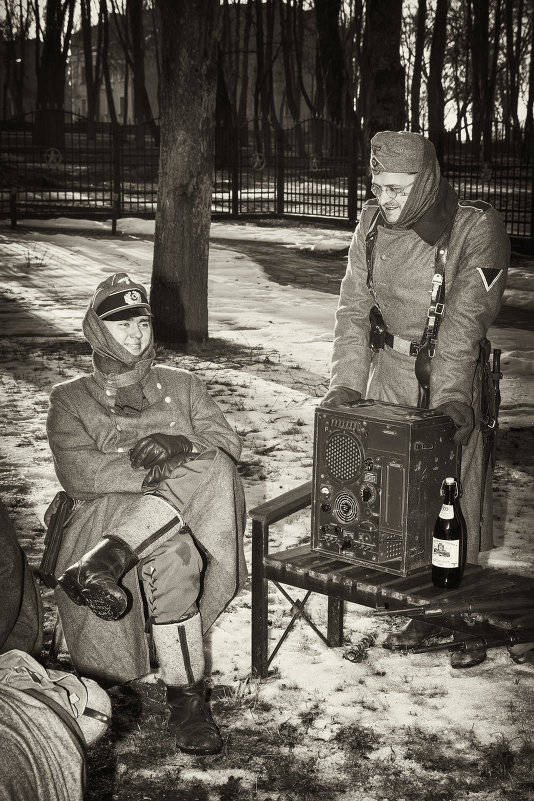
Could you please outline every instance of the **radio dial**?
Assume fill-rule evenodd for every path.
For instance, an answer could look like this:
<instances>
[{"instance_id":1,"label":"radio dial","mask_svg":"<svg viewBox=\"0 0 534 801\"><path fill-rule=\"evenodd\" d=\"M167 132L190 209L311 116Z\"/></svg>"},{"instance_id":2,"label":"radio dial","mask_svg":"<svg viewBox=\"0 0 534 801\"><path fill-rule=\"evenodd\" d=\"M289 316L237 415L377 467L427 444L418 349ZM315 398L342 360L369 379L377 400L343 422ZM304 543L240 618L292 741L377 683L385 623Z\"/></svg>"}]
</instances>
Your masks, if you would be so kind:
<instances>
[{"instance_id":1,"label":"radio dial","mask_svg":"<svg viewBox=\"0 0 534 801\"><path fill-rule=\"evenodd\" d=\"M362 499L364 503L368 504L373 502L376 498L376 491L373 486L368 484L364 484L360 490L360 494Z\"/></svg>"}]
</instances>

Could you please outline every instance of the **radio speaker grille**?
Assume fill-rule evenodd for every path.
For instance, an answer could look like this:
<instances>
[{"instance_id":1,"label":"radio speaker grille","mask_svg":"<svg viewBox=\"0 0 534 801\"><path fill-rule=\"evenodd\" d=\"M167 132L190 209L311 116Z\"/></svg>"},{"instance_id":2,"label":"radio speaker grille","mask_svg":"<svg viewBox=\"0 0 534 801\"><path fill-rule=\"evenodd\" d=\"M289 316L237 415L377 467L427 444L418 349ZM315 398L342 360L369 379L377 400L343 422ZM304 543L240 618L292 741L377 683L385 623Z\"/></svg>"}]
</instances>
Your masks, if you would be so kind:
<instances>
[{"instance_id":1,"label":"radio speaker grille","mask_svg":"<svg viewBox=\"0 0 534 801\"><path fill-rule=\"evenodd\" d=\"M334 480L343 482L355 480L360 474L362 470L363 455L361 446L358 440L350 434L341 430L340 432L334 432L328 439L326 443L324 456L327 469Z\"/></svg>"}]
</instances>

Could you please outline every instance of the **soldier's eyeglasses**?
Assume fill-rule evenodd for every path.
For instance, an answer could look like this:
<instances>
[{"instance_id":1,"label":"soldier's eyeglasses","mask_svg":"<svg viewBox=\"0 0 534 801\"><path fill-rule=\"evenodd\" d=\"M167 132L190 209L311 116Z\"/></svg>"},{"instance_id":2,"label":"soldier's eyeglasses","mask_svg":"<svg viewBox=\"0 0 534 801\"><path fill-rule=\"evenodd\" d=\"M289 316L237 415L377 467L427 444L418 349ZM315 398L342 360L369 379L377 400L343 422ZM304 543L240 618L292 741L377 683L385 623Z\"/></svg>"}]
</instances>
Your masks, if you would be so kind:
<instances>
[{"instance_id":1,"label":"soldier's eyeglasses","mask_svg":"<svg viewBox=\"0 0 534 801\"><path fill-rule=\"evenodd\" d=\"M412 187L414 182L413 182L404 187L395 187L390 185L382 186L376 184L372 184L370 188L372 193L379 199L384 189L389 199L394 199L398 196L405 196L409 194L408 190Z\"/></svg>"}]
</instances>

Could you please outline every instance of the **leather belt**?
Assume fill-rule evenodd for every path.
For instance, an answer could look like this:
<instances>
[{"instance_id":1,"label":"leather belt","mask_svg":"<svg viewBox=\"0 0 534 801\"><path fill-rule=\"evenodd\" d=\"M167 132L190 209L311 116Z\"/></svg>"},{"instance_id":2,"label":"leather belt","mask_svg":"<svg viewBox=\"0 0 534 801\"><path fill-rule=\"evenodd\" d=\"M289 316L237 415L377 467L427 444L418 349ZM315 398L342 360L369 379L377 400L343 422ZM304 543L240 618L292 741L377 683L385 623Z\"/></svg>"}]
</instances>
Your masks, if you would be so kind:
<instances>
[{"instance_id":1,"label":"leather belt","mask_svg":"<svg viewBox=\"0 0 534 801\"><path fill-rule=\"evenodd\" d=\"M387 345L394 350L403 354L416 357L420 348L419 343L412 342L393 335L386 331L384 340L386 345Z\"/></svg>"}]
</instances>

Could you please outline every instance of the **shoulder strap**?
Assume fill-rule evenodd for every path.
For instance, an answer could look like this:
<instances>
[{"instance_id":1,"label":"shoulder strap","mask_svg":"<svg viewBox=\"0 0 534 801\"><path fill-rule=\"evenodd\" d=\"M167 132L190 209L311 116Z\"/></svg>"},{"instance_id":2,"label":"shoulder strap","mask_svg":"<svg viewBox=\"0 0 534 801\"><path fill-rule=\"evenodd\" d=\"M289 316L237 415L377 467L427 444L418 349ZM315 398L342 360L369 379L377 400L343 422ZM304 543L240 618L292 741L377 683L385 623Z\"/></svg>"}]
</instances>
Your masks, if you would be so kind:
<instances>
[{"instance_id":1,"label":"shoulder strap","mask_svg":"<svg viewBox=\"0 0 534 801\"><path fill-rule=\"evenodd\" d=\"M379 303L374 290L373 281L373 255L377 237L377 226L380 209L377 208L370 224L365 240L366 248L367 278L367 286L374 299L375 304L380 308Z\"/></svg>"},{"instance_id":2,"label":"shoulder strap","mask_svg":"<svg viewBox=\"0 0 534 801\"><path fill-rule=\"evenodd\" d=\"M451 217L437 242L431 293L431 303L428 310L427 320L421 341L421 346L429 340L429 357L433 357L439 329L445 311L445 271L451 234L456 214L456 211Z\"/></svg>"},{"instance_id":3,"label":"shoulder strap","mask_svg":"<svg viewBox=\"0 0 534 801\"><path fill-rule=\"evenodd\" d=\"M67 730L83 761L85 760L86 744L81 729L72 716L58 703L51 698L33 689L25 689L24 692L50 708L64 723Z\"/></svg>"}]
</instances>

